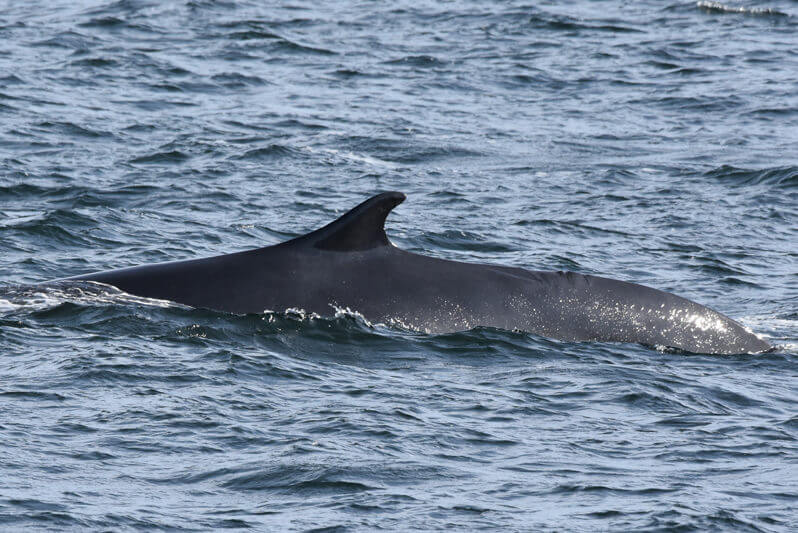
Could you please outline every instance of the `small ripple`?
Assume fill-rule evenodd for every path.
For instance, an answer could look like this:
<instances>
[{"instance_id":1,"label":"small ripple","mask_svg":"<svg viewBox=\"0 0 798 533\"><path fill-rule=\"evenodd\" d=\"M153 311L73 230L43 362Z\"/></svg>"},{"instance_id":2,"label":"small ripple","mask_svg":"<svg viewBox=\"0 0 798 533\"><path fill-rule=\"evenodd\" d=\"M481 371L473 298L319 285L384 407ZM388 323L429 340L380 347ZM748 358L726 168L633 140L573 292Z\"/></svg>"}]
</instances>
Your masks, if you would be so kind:
<instances>
[{"instance_id":1,"label":"small ripple","mask_svg":"<svg viewBox=\"0 0 798 533\"><path fill-rule=\"evenodd\" d=\"M78 125L71 122L53 122L47 121L36 124L36 128L68 136L73 136L93 138L110 137L114 136L110 132L91 129L87 127Z\"/></svg>"},{"instance_id":2,"label":"small ripple","mask_svg":"<svg viewBox=\"0 0 798 533\"><path fill-rule=\"evenodd\" d=\"M298 479L284 480L279 479L283 472L275 472L267 470L238 476L221 484L226 488L239 491L290 491L290 493L305 496L316 496L329 493L342 494L374 490L379 488L361 483L343 479L339 479L334 475L323 474L303 480Z\"/></svg>"},{"instance_id":3,"label":"small ripple","mask_svg":"<svg viewBox=\"0 0 798 533\"><path fill-rule=\"evenodd\" d=\"M471 232L459 230L447 230L443 232L426 232L422 235L421 243L432 249L444 249L460 251L466 251L490 253L504 253L514 251L517 249L505 243L497 241L493 241L481 235Z\"/></svg>"},{"instance_id":4,"label":"small ripple","mask_svg":"<svg viewBox=\"0 0 798 533\"><path fill-rule=\"evenodd\" d=\"M23 85L29 82L24 80L15 74L9 74L4 76L0 76L0 86L5 87L17 85Z\"/></svg>"},{"instance_id":5,"label":"small ripple","mask_svg":"<svg viewBox=\"0 0 798 533\"><path fill-rule=\"evenodd\" d=\"M407 56L400 58L387 61L384 64L392 65L418 67L425 68L429 68L441 65L444 63L435 57L430 55L418 55L416 56Z\"/></svg>"},{"instance_id":6,"label":"small ripple","mask_svg":"<svg viewBox=\"0 0 798 533\"><path fill-rule=\"evenodd\" d=\"M272 144L268 146L256 148L249 150L235 158L242 160L267 161L280 158L289 157L296 157L302 155L301 151L294 148L278 144Z\"/></svg>"},{"instance_id":7,"label":"small ripple","mask_svg":"<svg viewBox=\"0 0 798 533\"><path fill-rule=\"evenodd\" d=\"M175 108L197 106L198 104L194 102L174 100L154 100L147 99L143 100L126 100L113 102L112 103L129 105L147 112L155 112L167 110Z\"/></svg>"},{"instance_id":8,"label":"small ripple","mask_svg":"<svg viewBox=\"0 0 798 533\"><path fill-rule=\"evenodd\" d=\"M593 235L599 235L604 234L617 235L630 238L633 234L615 229L603 228L591 225L578 221L557 220L545 219L523 219L515 222L514 225L525 227L528 226L541 226L547 228L547 231L569 235L578 234L582 234L586 237ZM614 198L617 201L624 201L628 199L624 197Z\"/></svg>"},{"instance_id":9,"label":"small ripple","mask_svg":"<svg viewBox=\"0 0 798 533\"><path fill-rule=\"evenodd\" d=\"M224 37L234 40L251 40L274 39L283 39L280 35L269 31L252 29L250 30L227 33Z\"/></svg>"},{"instance_id":10,"label":"small ripple","mask_svg":"<svg viewBox=\"0 0 798 533\"><path fill-rule=\"evenodd\" d=\"M570 484L561 484L550 492L553 494L590 493L602 493L632 496L637 495L661 495L676 492L676 488L650 487L635 489L624 487L612 487L604 485Z\"/></svg>"},{"instance_id":11,"label":"small ripple","mask_svg":"<svg viewBox=\"0 0 798 533\"><path fill-rule=\"evenodd\" d=\"M134 158L128 162L132 164L178 164L190 159L189 155L179 150L169 150L171 151L159 152Z\"/></svg>"},{"instance_id":12,"label":"small ripple","mask_svg":"<svg viewBox=\"0 0 798 533\"><path fill-rule=\"evenodd\" d=\"M645 30L640 29L625 25L619 20L611 20L599 21L595 24L587 23L576 18L563 15L555 15L542 12L529 18L528 23L531 27L557 32L580 32L587 31L613 33L645 33Z\"/></svg>"},{"instance_id":13,"label":"small ripple","mask_svg":"<svg viewBox=\"0 0 798 533\"><path fill-rule=\"evenodd\" d=\"M673 398L669 398L659 393L652 393L640 391L639 392L627 393L615 398L614 401L640 409L647 412L682 412L686 410L687 406Z\"/></svg>"},{"instance_id":14,"label":"small ripple","mask_svg":"<svg viewBox=\"0 0 798 533\"><path fill-rule=\"evenodd\" d=\"M0 227L7 231L11 230L19 234L27 235L31 238L42 239L65 244L76 245L90 245L89 241L79 228L95 227L98 221L88 214L66 209L57 209L43 213L38 213L28 216L7 219L0 223Z\"/></svg>"},{"instance_id":15,"label":"small ripple","mask_svg":"<svg viewBox=\"0 0 798 533\"><path fill-rule=\"evenodd\" d=\"M113 27L123 26L127 23L125 21L119 18L112 16L108 16L104 17L94 18L88 21L77 24L81 27L90 27L88 28L96 27L100 28Z\"/></svg>"},{"instance_id":16,"label":"small ripple","mask_svg":"<svg viewBox=\"0 0 798 533\"><path fill-rule=\"evenodd\" d=\"M272 52L280 52L295 55L301 54L306 55L331 56L338 55L335 51L320 47L301 43L282 37L267 40L267 42ZM260 43L248 41L238 41L238 44L228 44L226 48L226 53L222 56L230 61L242 60L261 59L256 55L252 55L242 51L244 49L255 48L262 54L262 47ZM271 58L274 60L283 60L286 58Z\"/></svg>"},{"instance_id":17,"label":"small ripple","mask_svg":"<svg viewBox=\"0 0 798 533\"><path fill-rule=\"evenodd\" d=\"M267 84L267 82L258 76L249 76L232 72L228 73L218 74L211 77L213 81L222 85L228 88L235 89L254 86L261 86Z\"/></svg>"},{"instance_id":18,"label":"small ripple","mask_svg":"<svg viewBox=\"0 0 798 533\"><path fill-rule=\"evenodd\" d=\"M31 46L38 47L51 47L75 50L84 50L91 49L100 40L93 37L89 37L80 33L72 31L59 32L60 33L54 37L44 40L31 43Z\"/></svg>"},{"instance_id":19,"label":"small ripple","mask_svg":"<svg viewBox=\"0 0 798 533\"><path fill-rule=\"evenodd\" d=\"M364 72L360 70L349 68L340 68L330 73L337 77L347 79L362 77L364 78L375 77L376 75L368 72Z\"/></svg>"},{"instance_id":20,"label":"small ripple","mask_svg":"<svg viewBox=\"0 0 798 533\"><path fill-rule=\"evenodd\" d=\"M767 185L779 188L790 189L798 187L798 167L794 166L790 166L760 169L745 169L726 165L719 167L704 173L704 177L715 179L735 185Z\"/></svg>"},{"instance_id":21,"label":"small ripple","mask_svg":"<svg viewBox=\"0 0 798 533\"><path fill-rule=\"evenodd\" d=\"M24 391L6 390L4 391L0 391L0 397L19 399L25 399L35 401L48 401L63 402L68 399L60 394L52 392L34 391Z\"/></svg>"},{"instance_id":22,"label":"small ripple","mask_svg":"<svg viewBox=\"0 0 798 533\"><path fill-rule=\"evenodd\" d=\"M86 58L75 60L70 62L70 67L88 67L109 68L113 68L117 67L119 63L115 60L110 58L96 57Z\"/></svg>"}]
</instances>

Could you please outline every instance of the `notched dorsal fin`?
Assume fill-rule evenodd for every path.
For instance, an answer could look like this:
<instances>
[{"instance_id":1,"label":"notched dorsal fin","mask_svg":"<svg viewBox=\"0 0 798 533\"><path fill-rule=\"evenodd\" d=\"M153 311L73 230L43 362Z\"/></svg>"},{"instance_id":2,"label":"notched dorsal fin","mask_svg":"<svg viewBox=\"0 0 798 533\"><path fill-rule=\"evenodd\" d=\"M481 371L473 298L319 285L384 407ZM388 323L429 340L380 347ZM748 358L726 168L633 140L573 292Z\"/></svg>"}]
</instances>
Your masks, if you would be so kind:
<instances>
[{"instance_id":1,"label":"notched dorsal fin","mask_svg":"<svg viewBox=\"0 0 798 533\"><path fill-rule=\"evenodd\" d=\"M313 246L320 249L339 251L352 251L365 250L390 244L384 229L384 223L391 210L405 200L405 194L398 192L385 192L371 198L360 204L333 222L307 236Z\"/></svg>"}]
</instances>

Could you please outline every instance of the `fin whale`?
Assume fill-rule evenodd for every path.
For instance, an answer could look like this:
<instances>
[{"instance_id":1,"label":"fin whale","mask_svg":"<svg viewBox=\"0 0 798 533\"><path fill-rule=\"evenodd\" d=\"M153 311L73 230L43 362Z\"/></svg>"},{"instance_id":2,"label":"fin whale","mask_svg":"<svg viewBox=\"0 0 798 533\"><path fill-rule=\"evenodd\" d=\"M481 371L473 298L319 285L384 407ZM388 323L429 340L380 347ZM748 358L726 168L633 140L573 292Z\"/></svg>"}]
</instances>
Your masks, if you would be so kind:
<instances>
[{"instance_id":1,"label":"fin whale","mask_svg":"<svg viewBox=\"0 0 798 533\"><path fill-rule=\"evenodd\" d=\"M634 283L569 272L530 271L521 268L450 261L404 251L391 244L383 228L387 215L406 198L400 192L387 192L372 197L321 229L276 245L228 255L134 267L70 277L65 280L100 282L137 296L169 300L191 306L241 314L299 309L329 317L336 307L355 310L372 322L395 324L432 333L454 332L481 326L524 331L564 341L630 342L674 348L695 353L727 354L756 353L772 349L770 345L728 317L682 297Z\"/></svg>"}]
</instances>

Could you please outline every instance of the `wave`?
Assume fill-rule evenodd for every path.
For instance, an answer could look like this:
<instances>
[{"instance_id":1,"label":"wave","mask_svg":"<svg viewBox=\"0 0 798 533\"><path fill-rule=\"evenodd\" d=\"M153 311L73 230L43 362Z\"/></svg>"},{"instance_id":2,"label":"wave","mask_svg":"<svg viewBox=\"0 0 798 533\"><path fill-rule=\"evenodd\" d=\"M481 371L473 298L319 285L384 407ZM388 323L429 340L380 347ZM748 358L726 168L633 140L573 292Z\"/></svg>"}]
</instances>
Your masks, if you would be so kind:
<instances>
[{"instance_id":1,"label":"wave","mask_svg":"<svg viewBox=\"0 0 798 533\"><path fill-rule=\"evenodd\" d=\"M697 8L707 13L726 14L738 14L754 16L786 17L789 15L774 8L749 8L738 6L731 6L718 2L701 0L696 3Z\"/></svg>"}]
</instances>

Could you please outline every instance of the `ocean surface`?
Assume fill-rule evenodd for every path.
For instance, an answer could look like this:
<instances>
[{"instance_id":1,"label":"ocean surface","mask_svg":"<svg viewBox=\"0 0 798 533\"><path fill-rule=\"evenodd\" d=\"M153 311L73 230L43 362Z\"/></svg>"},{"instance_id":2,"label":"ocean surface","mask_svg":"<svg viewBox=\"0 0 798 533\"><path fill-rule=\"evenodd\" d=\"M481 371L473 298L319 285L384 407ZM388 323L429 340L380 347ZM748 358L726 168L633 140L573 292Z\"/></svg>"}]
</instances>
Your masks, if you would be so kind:
<instances>
[{"instance_id":1,"label":"ocean surface","mask_svg":"<svg viewBox=\"0 0 798 533\"><path fill-rule=\"evenodd\" d=\"M285 531L462 530L547 531L797 531L798 512L798 2L787 0L717 2L445 2L75 1L0 2L0 530L204 531L222 528ZM603 275L672 291L723 312L768 338L777 350L763 355L712 356L660 351L632 344L567 343L518 332L481 329L437 336L370 323L355 312L314 319L297 312L239 316L82 288L35 286L38 282L110 268L223 254L274 244L319 228L372 194L400 190L409 198L388 217L388 237L401 248L442 258Z\"/></svg>"}]
</instances>

